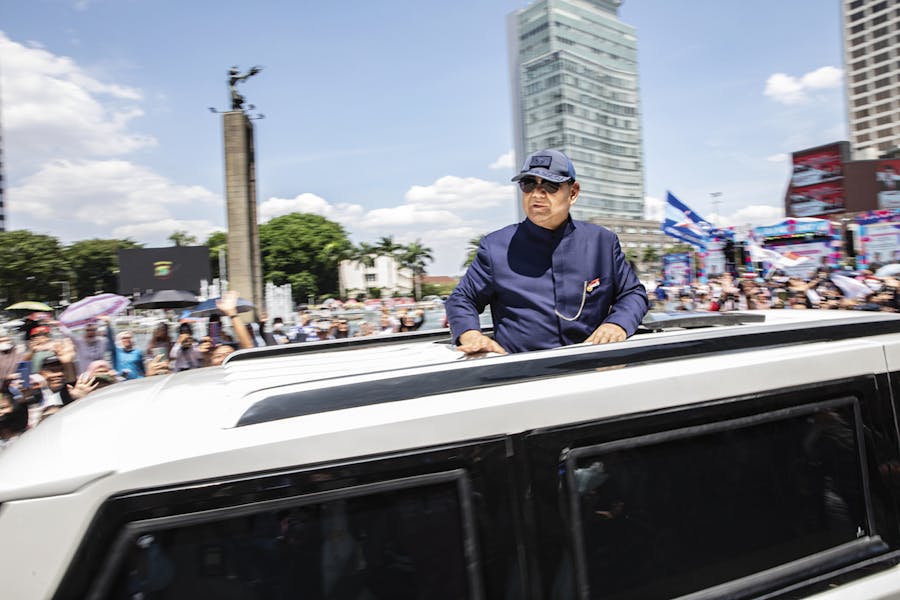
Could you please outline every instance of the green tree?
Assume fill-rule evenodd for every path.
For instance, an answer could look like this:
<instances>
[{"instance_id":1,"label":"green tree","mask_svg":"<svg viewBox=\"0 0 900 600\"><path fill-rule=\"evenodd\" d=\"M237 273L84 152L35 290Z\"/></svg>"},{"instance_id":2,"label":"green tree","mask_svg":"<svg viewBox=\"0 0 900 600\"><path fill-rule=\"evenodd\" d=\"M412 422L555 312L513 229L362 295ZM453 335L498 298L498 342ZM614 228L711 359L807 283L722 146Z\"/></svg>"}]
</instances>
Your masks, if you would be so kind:
<instances>
[{"instance_id":1,"label":"green tree","mask_svg":"<svg viewBox=\"0 0 900 600\"><path fill-rule=\"evenodd\" d=\"M659 257L657 252L655 248L649 246L644 249L642 253L641 259L643 263L652 264L658 261Z\"/></svg>"},{"instance_id":2,"label":"green tree","mask_svg":"<svg viewBox=\"0 0 900 600\"><path fill-rule=\"evenodd\" d=\"M694 248L688 244L679 242L675 244L671 248L667 248L663 253L667 255L669 254L682 253L689 252L694 250Z\"/></svg>"},{"instance_id":3,"label":"green tree","mask_svg":"<svg viewBox=\"0 0 900 600\"><path fill-rule=\"evenodd\" d=\"M171 241L176 246L192 246L197 244L197 238L186 231L182 230L177 230L170 235L167 239Z\"/></svg>"},{"instance_id":4,"label":"green tree","mask_svg":"<svg viewBox=\"0 0 900 600\"><path fill-rule=\"evenodd\" d=\"M466 269L476 258L479 246L485 234L483 234L469 240L467 247L467 256L465 261L462 266Z\"/></svg>"},{"instance_id":5,"label":"green tree","mask_svg":"<svg viewBox=\"0 0 900 600\"><path fill-rule=\"evenodd\" d=\"M6 302L11 303L24 300L46 301L60 297L61 286L54 282L69 281L70 271L62 246L57 238L47 235L35 234L26 230L0 231L0 296L6 295Z\"/></svg>"},{"instance_id":6,"label":"green tree","mask_svg":"<svg viewBox=\"0 0 900 600\"><path fill-rule=\"evenodd\" d=\"M425 271L426 261L433 262L432 249L422 245L421 240L417 240L402 248L399 253L398 260L401 267L405 267L411 269L413 275L415 290L415 301L421 300L421 277Z\"/></svg>"},{"instance_id":7,"label":"green tree","mask_svg":"<svg viewBox=\"0 0 900 600\"><path fill-rule=\"evenodd\" d=\"M227 233L224 231L217 231L210 234L204 244L209 248L209 256L211 275L214 278L221 278L219 255L220 251L224 251L227 260Z\"/></svg>"},{"instance_id":8,"label":"green tree","mask_svg":"<svg viewBox=\"0 0 900 600\"><path fill-rule=\"evenodd\" d=\"M117 282L119 270L118 250L140 248L142 245L128 239L90 239L75 242L65 248L64 254L73 276L73 288L72 292L76 298L82 298L100 291L116 293L118 287Z\"/></svg>"},{"instance_id":9,"label":"green tree","mask_svg":"<svg viewBox=\"0 0 900 600\"><path fill-rule=\"evenodd\" d=\"M291 282L294 300L306 301L308 295L329 294L338 294L338 265L342 257L351 255L352 246L342 226L319 215L303 213L293 213L273 219L260 227L260 245L265 279L279 285Z\"/></svg>"}]
</instances>

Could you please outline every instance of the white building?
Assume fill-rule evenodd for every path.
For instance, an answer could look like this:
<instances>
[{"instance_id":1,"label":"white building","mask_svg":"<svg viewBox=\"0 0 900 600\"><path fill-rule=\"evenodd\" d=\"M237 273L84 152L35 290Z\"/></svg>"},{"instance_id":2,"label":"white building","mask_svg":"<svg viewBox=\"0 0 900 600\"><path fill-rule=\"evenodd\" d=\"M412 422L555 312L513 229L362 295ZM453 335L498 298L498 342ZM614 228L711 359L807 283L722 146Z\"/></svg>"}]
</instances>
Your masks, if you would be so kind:
<instances>
[{"instance_id":1,"label":"white building","mask_svg":"<svg viewBox=\"0 0 900 600\"><path fill-rule=\"evenodd\" d=\"M854 159L873 159L900 145L900 59L900 5L892 0L842 0L844 45L845 79L850 140Z\"/></svg>"},{"instance_id":2,"label":"white building","mask_svg":"<svg viewBox=\"0 0 900 600\"><path fill-rule=\"evenodd\" d=\"M573 218L584 220L599 218L643 218L644 202L641 124L639 108L637 41L635 29L619 20L617 12L622 0L537 0L508 17L509 50L514 118L514 136L517 170L531 152L547 148L561 150L573 160L581 187L579 200L572 210Z\"/></svg>"},{"instance_id":3,"label":"white building","mask_svg":"<svg viewBox=\"0 0 900 600\"><path fill-rule=\"evenodd\" d=\"M401 268L394 258L386 256L379 256L374 258L374 266L366 267L362 263L354 261L342 261L339 267L339 279L340 293L342 298L354 297L360 294L367 294L370 288L380 288L383 297L389 297L398 294L404 296L412 295L414 288L413 275L409 268Z\"/></svg>"}]
</instances>

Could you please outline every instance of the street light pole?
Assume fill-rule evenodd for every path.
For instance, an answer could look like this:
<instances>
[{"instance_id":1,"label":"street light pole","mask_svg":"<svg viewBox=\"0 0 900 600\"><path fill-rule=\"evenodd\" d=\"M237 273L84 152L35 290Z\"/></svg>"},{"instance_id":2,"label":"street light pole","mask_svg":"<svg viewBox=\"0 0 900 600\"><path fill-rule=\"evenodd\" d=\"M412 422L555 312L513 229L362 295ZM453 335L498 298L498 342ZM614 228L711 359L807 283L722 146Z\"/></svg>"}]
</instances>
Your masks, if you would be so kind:
<instances>
[{"instance_id":1,"label":"street light pole","mask_svg":"<svg viewBox=\"0 0 900 600\"><path fill-rule=\"evenodd\" d=\"M716 221L718 220L718 204L721 204L723 201L719 198L723 195L722 192L712 192L710 194L713 207L713 220ZM714 223L718 228L718 223Z\"/></svg>"}]
</instances>

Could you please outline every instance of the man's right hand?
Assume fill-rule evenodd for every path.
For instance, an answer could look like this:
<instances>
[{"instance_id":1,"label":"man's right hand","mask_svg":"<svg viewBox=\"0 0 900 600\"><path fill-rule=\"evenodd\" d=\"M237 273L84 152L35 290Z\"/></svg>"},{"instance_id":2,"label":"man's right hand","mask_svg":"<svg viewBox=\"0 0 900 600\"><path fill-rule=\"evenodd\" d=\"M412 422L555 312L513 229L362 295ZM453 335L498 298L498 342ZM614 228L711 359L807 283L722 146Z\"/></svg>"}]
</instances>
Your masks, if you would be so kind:
<instances>
[{"instance_id":1,"label":"man's right hand","mask_svg":"<svg viewBox=\"0 0 900 600\"><path fill-rule=\"evenodd\" d=\"M480 354L489 352L493 352L499 354L507 354L504 348L491 338L476 330L468 330L459 336L459 344L456 349L466 354Z\"/></svg>"}]
</instances>

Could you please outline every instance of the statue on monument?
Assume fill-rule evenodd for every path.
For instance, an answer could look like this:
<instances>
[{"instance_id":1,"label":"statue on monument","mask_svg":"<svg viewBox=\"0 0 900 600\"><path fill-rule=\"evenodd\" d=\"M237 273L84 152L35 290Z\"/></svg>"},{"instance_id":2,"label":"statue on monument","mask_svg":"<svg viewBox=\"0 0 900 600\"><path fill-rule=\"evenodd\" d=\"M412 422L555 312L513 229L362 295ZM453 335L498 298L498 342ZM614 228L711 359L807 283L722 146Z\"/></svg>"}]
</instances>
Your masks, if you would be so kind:
<instances>
[{"instance_id":1,"label":"statue on monument","mask_svg":"<svg viewBox=\"0 0 900 600\"><path fill-rule=\"evenodd\" d=\"M262 66L253 66L245 73L241 74L237 66L232 66L229 71L229 86L232 106L232 110L243 110L245 98L237 91L237 84L250 78L258 73L262 70Z\"/></svg>"}]
</instances>

